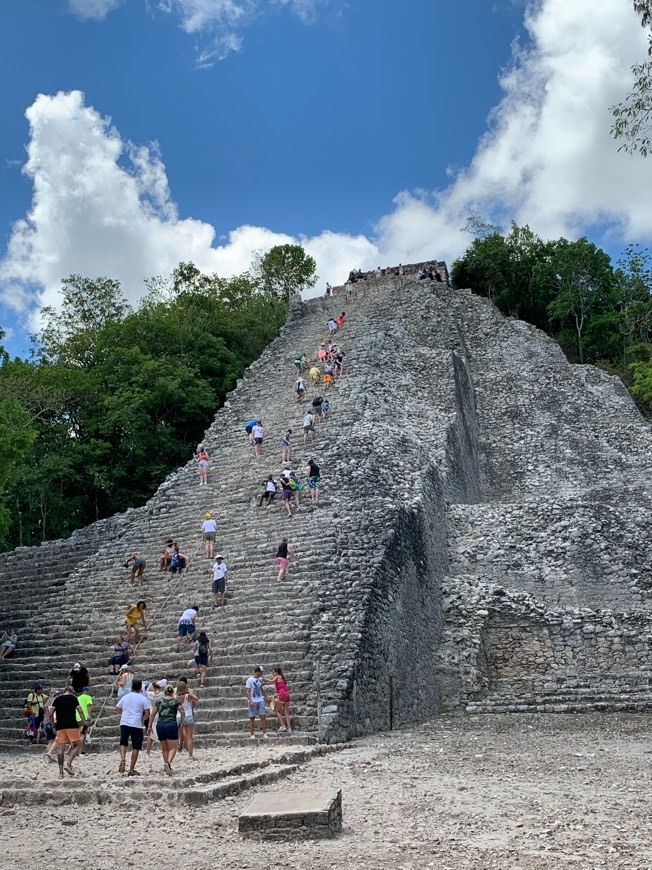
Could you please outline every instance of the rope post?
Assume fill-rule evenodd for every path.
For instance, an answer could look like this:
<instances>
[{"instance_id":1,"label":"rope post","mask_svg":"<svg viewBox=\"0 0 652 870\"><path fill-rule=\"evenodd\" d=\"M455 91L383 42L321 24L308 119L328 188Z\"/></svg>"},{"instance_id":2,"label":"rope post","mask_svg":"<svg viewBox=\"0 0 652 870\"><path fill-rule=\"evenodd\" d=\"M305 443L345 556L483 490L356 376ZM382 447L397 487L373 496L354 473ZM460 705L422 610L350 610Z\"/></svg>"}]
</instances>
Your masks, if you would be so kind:
<instances>
[{"instance_id":1,"label":"rope post","mask_svg":"<svg viewBox=\"0 0 652 870\"><path fill-rule=\"evenodd\" d=\"M316 662L316 693L317 715L318 737L318 743L322 742L321 699L320 672L320 663Z\"/></svg>"}]
</instances>

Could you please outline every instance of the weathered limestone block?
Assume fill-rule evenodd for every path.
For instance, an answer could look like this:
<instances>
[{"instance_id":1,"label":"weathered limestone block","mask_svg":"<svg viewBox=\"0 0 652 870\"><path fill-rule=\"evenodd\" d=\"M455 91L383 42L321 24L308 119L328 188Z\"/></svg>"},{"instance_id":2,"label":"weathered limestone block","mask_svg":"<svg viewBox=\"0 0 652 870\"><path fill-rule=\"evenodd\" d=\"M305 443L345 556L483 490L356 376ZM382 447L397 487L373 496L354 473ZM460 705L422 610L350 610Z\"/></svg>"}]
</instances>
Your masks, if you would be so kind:
<instances>
[{"instance_id":1,"label":"weathered limestone block","mask_svg":"<svg viewBox=\"0 0 652 870\"><path fill-rule=\"evenodd\" d=\"M342 830L342 797L341 790L323 790L317 791L288 793L284 792L260 794L255 797L240 815L238 821L238 830L243 836L272 841L314 839L333 837Z\"/></svg>"}]
</instances>

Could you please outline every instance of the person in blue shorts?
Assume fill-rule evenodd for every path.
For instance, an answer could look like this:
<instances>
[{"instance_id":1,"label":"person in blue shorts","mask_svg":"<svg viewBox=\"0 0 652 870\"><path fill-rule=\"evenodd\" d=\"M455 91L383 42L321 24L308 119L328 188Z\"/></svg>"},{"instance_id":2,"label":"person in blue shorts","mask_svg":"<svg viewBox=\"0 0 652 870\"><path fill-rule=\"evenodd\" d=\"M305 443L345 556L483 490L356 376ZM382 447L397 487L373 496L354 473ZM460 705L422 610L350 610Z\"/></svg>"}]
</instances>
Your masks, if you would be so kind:
<instances>
[{"instance_id":1,"label":"person in blue shorts","mask_svg":"<svg viewBox=\"0 0 652 870\"><path fill-rule=\"evenodd\" d=\"M255 720L258 715L260 720L261 732L261 739L268 739L267 735L265 698L264 689L263 670L262 666L257 665L254 670L253 675L248 678L245 685L245 691L248 703L250 734L250 739L255 740Z\"/></svg>"},{"instance_id":2,"label":"person in blue shorts","mask_svg":"<svg viewBox=\"0 0 652 870\"><path fill-rule=\"evenodd\" d=\"M181 650L180 649L181 640L187 636L191 640L196 630L195 623L198 614L199 606L197 605L192 605L183 612L178 623L178 628L177 651Z\"/></svg>"}]
</instances>

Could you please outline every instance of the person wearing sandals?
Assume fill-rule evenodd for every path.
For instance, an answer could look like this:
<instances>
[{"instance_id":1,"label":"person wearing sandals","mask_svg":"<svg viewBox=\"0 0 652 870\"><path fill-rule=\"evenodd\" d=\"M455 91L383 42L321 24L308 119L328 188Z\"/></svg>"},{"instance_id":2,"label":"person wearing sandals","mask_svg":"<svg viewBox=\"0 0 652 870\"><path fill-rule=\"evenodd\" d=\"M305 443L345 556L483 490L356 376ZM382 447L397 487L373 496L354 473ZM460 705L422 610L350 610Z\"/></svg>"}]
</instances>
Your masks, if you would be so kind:
<instances>
[{"instance_id":1,"label":"person wearing sandals","mask_svg":"<svg viewBox=\"0 0 652 870\"><path fill-rule=\"evenodd\" d=\"M212 662L213 655L212 650L212 646L208 637L205 631L201 631L198 637L194 642L193 647L194 658L200 682L200 687L204 688L208 667Z\"/></svg>"},{"instance_id":2,"label":"person wearing sandals","mask_svg":"<svg viewBox=\"0 0 652 870\"><path fill-rule=\"evenodd\" d=\"M180 734L179 749L185 749L188 755L189 760L194 761L194 741L193 743L195 721L194 712L195 707L199 701L199 697L189 690L186 678L180 676L176 689L176 697L181 703L181 707L177 713L177 724L180 730ZM183 723L181 723L181 710L185 714Z\"/></svg>"},{"instance_id":3,"label":"person wearing sandals","mask_svg":"<svg viewBox=\"0 0 652 870\"><path fill-rule=\"evenodd\" d=\"M130 740L132 749L130 761L130 768L127 776L133 777L139 775L135 768L139 753L142 748L144 733L142 724L148 713L151 719L151 703L148 697L142 691L142 681L137 679L132 682L131 691L118 700L115 710L121 714L120 723L120 759L119 772L124 774L126 765L126 755Z\"/></svg>"},{"instance_id":4,"label":"person wearing sandals","mask_svg":"<svg viewBox=\"0 0 652 870\"><path fill-rule=\"evenodd\" d=\"M163 695L154 701L147 731L147 736L151 734L153 720L158 714L157 727L157 732L162 752L164 764L164 770L167 775L172 775L172 763L178 750L178 742L179 732L177 722L177 710L180 714L181 723L183 727L185 715L181 702L174 695L174 686L166 684Z\"/></svg>"},{"instance_id":5,"label":"person wearing sandals","mask_svg":"<svg viewBox=\"0 0 652 870\"><path fill-rule=\"evenodd\" d=\"M62 694L54 699L51 706L51 718L54 723L56 731L55 743L57 748L57 757L59 769L59 778L64 779L64 767L69 776L74 776L74 771L72 765L73 760L80 754L82 746L80 729L77 720L77 713L85 725L84 713L71 687L67 686ZM71 745L66 759L65 757L66 745Z\"/></svg>"},{"instance_id":6,"label":"person wearing sandals","mask_svg":"<svg viewBox=\"0 0 652 870\"><path fill-rule=\"evenodd\" d=\"M164 677L159 680L152 681L149 686L146 693L153 707L155 701L163 697L164 689L168 682ZM147 741L146 751L148 756L150 755L153 740L158 742L158 736L156 727L157 723L153 714L152 710L150 710L150 715L146 723ZM151 721L152 726L150 730L149 726Z\"/></svg>"},{"instance_id":7,"label":"person wearing sandals","mask_svg":"<svg viewBox=\"0 0 652 870\"><path fill-rule=\"evenodd\" d=\"M291 698L283 672L279 665L273 669L273 677L264 679L266 682L274 685L277 693L277 700L275 709L275 713L279 723L278 732L292 732L289 710L289 706Z\"/></svg>"}]
</instances>

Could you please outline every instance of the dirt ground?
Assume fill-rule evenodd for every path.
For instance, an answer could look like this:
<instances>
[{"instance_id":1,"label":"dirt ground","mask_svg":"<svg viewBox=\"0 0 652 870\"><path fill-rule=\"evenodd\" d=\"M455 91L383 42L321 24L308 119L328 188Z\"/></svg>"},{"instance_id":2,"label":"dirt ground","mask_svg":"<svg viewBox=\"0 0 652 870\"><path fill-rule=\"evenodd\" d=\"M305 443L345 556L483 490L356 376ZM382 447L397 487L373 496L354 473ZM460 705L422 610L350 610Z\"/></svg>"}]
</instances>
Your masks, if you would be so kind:
<instances>
[{"instance_id":1,"label":"dirt ground","mask_svg":"<svg viewBox=\"0 0 652 870\"><path fill-rule=\"evenodd\" d=\"M343 789L344 832L334 840L270 845L241 839L237 831L237 815L254 797L253 790L203 807L171 806L144 799L136 803L130 798L103 806L0 806L1 868L31 868L37 863L55 870L76 866L97 870L144 866L151 861L167 867L220 868L254 868L278 866L308 870L339 868L436 868L442 870L505 868L626 868L632 870L652 868L649 782L652 759L648 734L649 716L637 715L532 716L528 715L446 716L421 727L366 738L305 764L297 773L263 788L264 792L330 788ZM24 774L27 765L37 789L43 780L56 778L56 767L41 759L17 755L2 755L2 784ZM97 787L102 776L117 776L106 754L92 763L80 758L78 775ZM231 750L197 751L200 770ZM147 783L148 767L143 759L141 787ZM260 756L264 746L256 744L249 749Z\"/></svg>"}]
</instances>

